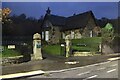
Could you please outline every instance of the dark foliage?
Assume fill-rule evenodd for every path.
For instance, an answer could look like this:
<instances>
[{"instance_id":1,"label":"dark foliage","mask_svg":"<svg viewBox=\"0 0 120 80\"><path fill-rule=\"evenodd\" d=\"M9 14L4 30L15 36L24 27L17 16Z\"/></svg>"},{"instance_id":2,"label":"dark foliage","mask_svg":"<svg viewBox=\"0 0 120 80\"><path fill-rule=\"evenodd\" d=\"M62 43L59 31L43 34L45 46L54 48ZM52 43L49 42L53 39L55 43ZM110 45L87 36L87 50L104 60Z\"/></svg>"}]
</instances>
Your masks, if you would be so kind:
<instances>
[{"instance_id":1,"label":"dark foliage","mask_svg":"<svg viewBox=\"0 0 120 80\"><path fill-rule=\"evenodd\" d=\"M12 22L10 23L3 24L3 29L2 27L3 33L2 31L3 36L34 36L32 35L38 32L39 34L41 31L41 26L40 28L42 20L41 19L39 20L36 19L31 17L26 18L26 15L24 14L22 14L18 16L16 15L11 16L10 18Z\"/></svg>"}]
</instances>

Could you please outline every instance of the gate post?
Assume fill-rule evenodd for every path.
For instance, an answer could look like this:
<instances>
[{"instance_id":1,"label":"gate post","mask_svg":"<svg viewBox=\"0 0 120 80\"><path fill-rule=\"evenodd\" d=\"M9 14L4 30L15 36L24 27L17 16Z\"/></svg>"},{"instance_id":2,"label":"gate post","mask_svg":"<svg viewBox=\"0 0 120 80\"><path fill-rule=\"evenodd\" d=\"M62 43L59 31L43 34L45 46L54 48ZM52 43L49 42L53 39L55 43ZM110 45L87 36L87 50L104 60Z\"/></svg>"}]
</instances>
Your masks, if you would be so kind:
<instances>
[{"instance_id":1,"label":"gate post","mask_svg":"<svg viewBox=\"0 0 120 80\"><path fill-rule=\"evenodd\" d=\"M70 53L71 42L70 39L70 35L68 35L65 37L66 49L66 53L65 57L69 57Z\"/></svg>"},{"instance_id":2,"label":"gate post","mask_svg":"<svg viewBox=\"0 0 120 80\"><path fill-rule=\"evenodd\" d=\"M41 46L41 35L38 33L37 33L33 35L33 60L42 60L43 58L42 59Z\"/></svg>"},{"instance_id":3,"label":"gate post","mask_svg":"<svg viewBox=\"0 0 120 80\"><path fill-rule=\"evenodd\" d=\"M99 43L99 51L101 54L102 50L102 45L103 44Z\"/></svg>"}]
</instances>

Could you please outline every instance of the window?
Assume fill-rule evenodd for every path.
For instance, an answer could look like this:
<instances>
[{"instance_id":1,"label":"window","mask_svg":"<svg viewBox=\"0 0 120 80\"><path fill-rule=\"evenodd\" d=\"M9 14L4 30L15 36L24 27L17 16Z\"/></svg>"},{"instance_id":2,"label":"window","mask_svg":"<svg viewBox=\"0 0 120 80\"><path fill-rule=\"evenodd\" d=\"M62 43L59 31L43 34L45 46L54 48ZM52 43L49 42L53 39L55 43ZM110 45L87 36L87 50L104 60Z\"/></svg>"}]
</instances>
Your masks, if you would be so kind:
<instances>
[{"instance_id":1,"label":"window","mask_svg":"<svg viewBox=\"0 0 120 80\"><path fill-rule=\"evenodd\" d=\"M71 39L74 39L74 35L75 35L73 30L72 32L71 30Z\"/></svg>"},{"instance_id":2,"label":"window","mask_svg":"<svg viewBox=\"0 0 120 80\"><path fill-rule=\"evenodd\" d=\"M93 33L94 32L90 31L90 37L93 37Z\"/></svg>"},{"instance_id":3,"label":"window","mask_svg":"<svg viewBox=\"0 0 120 80\"><path fill-rule=\"evenodd\" d=\"M42 39L44 39L44 32L42 32Z\"/></svg>"},{"instance_id":4,"label":"window","mask_svg":"<svg viewBox=\"0 0 120 80\"><path fill-rule=\"evenodd\" d=\"M48 41L49 39L49 31L45 31L45 40Z\"/></svg>"}]
</instances>

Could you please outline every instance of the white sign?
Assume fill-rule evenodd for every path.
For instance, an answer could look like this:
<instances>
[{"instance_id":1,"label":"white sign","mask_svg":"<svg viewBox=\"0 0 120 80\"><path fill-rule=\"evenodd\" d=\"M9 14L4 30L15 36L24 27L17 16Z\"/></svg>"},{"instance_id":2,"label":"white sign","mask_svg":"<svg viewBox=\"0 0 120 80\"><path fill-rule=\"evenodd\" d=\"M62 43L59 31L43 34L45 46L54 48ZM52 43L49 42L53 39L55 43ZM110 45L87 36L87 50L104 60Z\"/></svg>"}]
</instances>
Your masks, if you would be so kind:
<instances>
[{"instance_id":1,"label":"white sign","mask_svg":"<svg viewBox=\"0 0 120 80\"><path fill-rule=\"evenodd\" d=\"M60 45L63 47L66 45L62 44Z\"/></svg>"},{"instance_id":2,"label":"white sign","mask_svg":"<svg viewBox=\"0 0 120 80\"><path fill-rule=\"evenodd\" d=\"M15 49L15 45L8 45L8 49Z\"/></svg>"}]
</instances>

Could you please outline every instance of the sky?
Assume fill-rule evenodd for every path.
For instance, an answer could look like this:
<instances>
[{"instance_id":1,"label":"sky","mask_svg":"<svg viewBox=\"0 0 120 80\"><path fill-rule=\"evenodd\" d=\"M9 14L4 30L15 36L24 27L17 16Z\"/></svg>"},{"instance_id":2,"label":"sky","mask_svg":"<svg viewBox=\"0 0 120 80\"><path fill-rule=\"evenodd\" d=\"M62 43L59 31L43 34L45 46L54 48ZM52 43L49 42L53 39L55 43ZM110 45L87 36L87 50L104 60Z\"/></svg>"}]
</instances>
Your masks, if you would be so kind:
<instances>
[{"instance_id":1,"label":"sky","mask_svg":"<svg viewBox=\"0 0 120 80\"><path fill-rule=\"evenodd\" d=\"M43 15L45 15L47 8L50 7L51 13L52 14L62 16L66 16L64 17L72 16L75 12L75 14L79 14L84 12L92 10L96 18L101 19L99 18L105 17L110 19L117 18L118 16L118 3L116 2L2 2L2 7L5 8L7 7L11 9L12 10L11 15L15 14L18 15L22 14L22 13L26 14L27 17L33 17L37 19L38 19Z\"/></svg>"}]
</instances>

